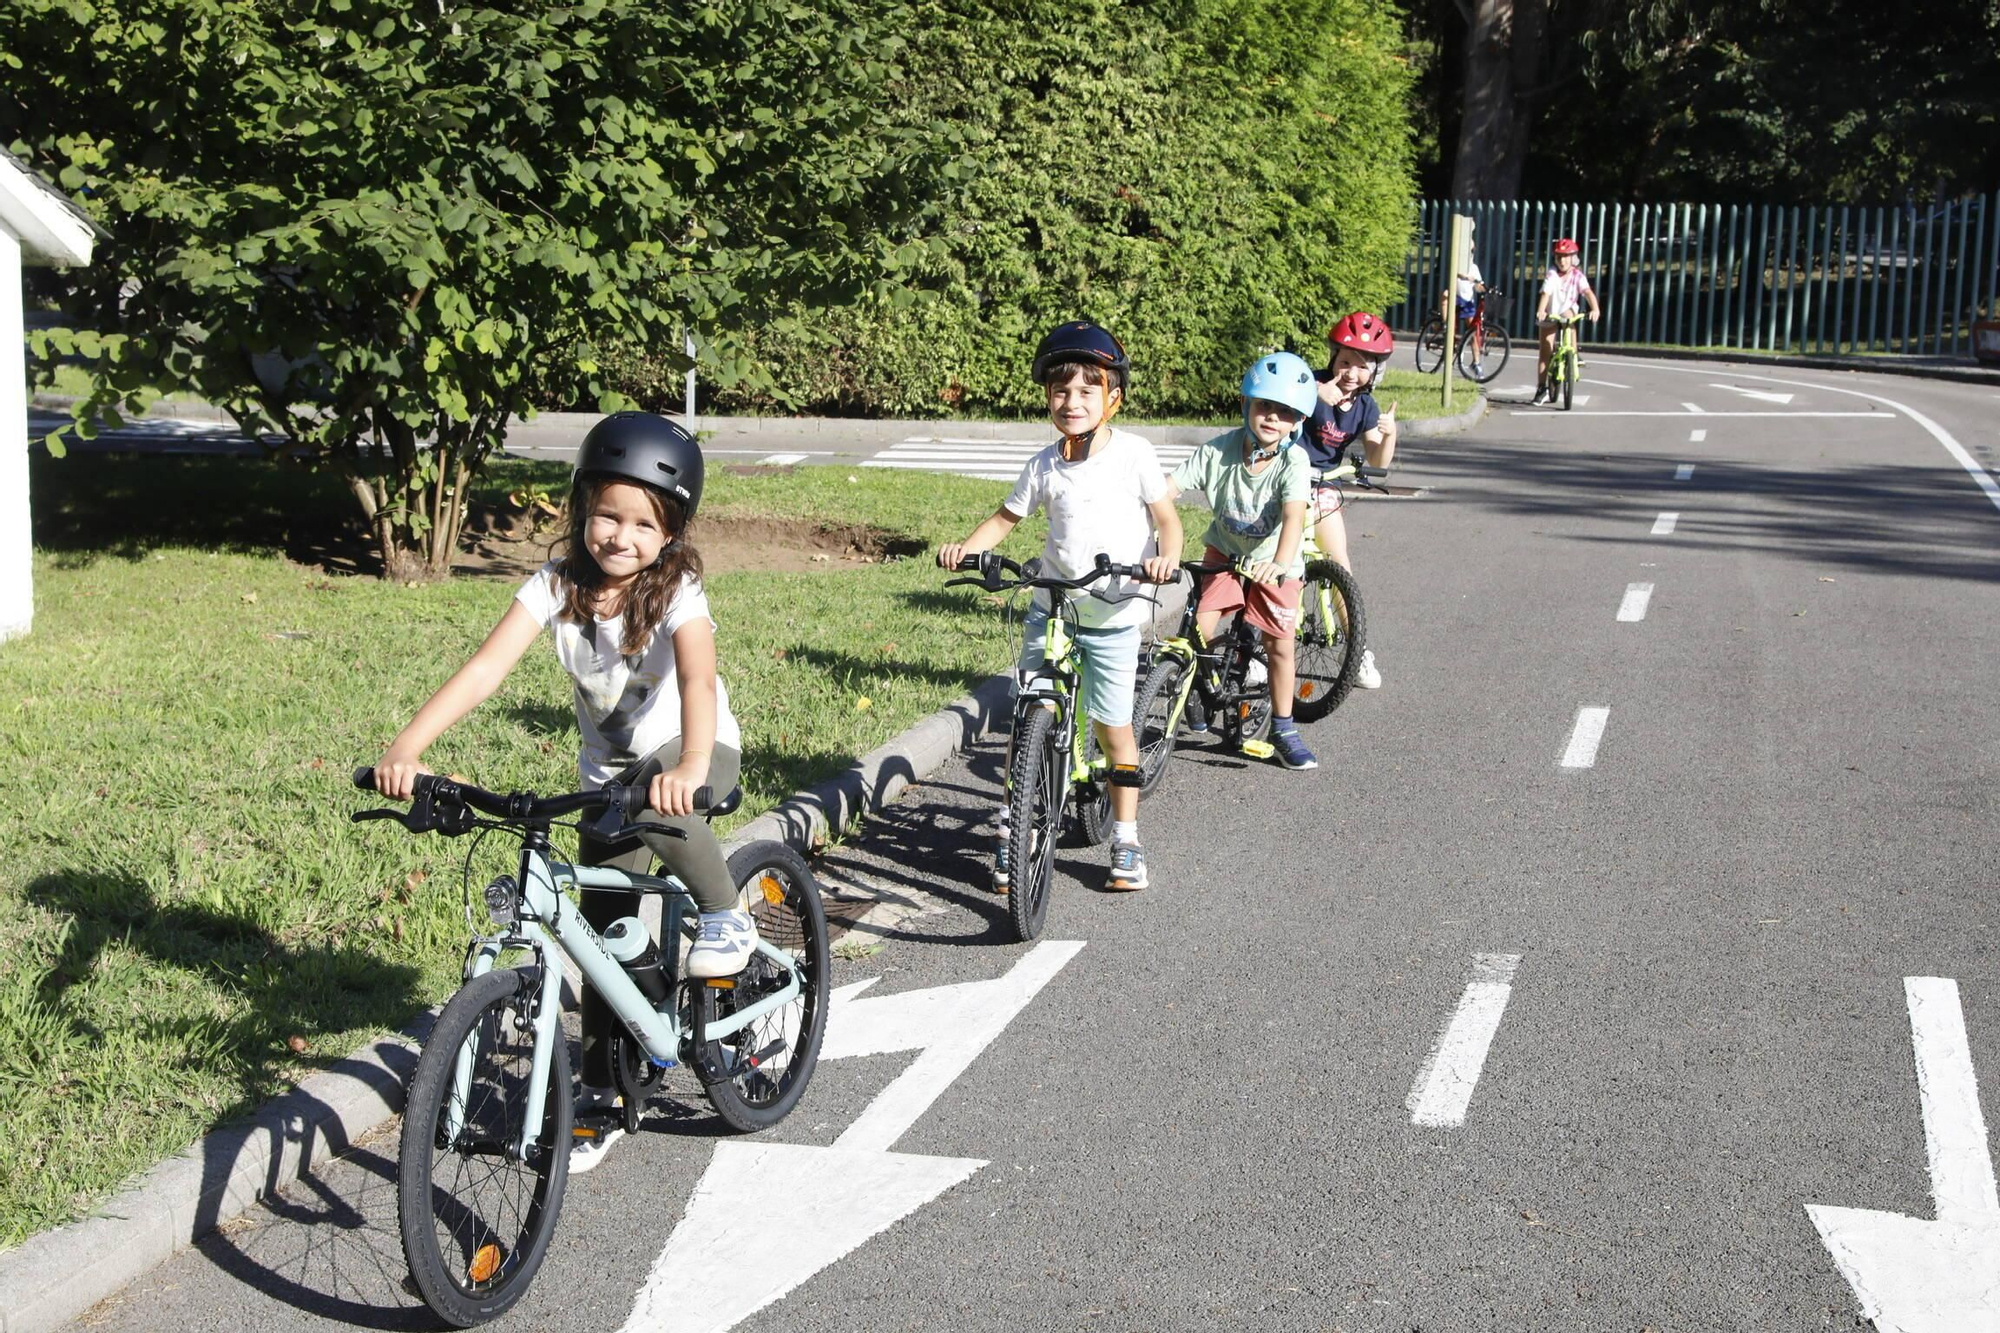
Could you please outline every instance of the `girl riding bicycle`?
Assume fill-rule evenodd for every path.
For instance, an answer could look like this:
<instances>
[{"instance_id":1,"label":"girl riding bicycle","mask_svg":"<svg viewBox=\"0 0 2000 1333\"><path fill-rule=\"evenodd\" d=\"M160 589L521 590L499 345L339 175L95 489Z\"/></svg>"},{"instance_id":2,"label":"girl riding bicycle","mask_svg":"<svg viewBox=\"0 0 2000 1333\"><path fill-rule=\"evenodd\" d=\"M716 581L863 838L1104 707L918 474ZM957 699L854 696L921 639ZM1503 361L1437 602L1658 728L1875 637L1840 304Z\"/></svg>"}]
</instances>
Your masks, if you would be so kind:
<instances>
[{"instance_id":1,"label":"girl riding bicycle","mask_svg":"<svg viewBox=\"0 0 2000 1333\"><path fill-rule=\"evenodd\" d=\"M605 845L584 834L577 863L645 872L655 856L689 888L700 911L700 934L688 953L684 975L723 978L741 972L757 942L754 919L741 906L718 841L691 802L704 784L720 795L735 787L742 739L716 671L715 628L701 581L701 559L686 537L700 500L705 469L699 445L678 425L647 412L620 412L597 422L581 443L566 511L562 552L528 580L486 640L404 727L375 766L376 790L389 797L409 800L427 747L497 689L544 627L551 631L558 660L572 678L576 721L583 740L577 766L586 791L614 781L649 791L639 842ZM602 1113L617 1104L609 1052L614 1020L602 998L586 986L582 996L582 1114ZM595 889L580 896L584 918L599 931L639 910L639 894ZM588 1170L623 1130L613 1130L573 1151L571 1170Z\"/></svg>"},{"instance_id":2,"label":"girl riding bicycle","mask_svg":"<svg viewBox=\"0 0 2000 1333\"><path fill-rule=\"evenodd\" d=\"M1386 467L1393 461L1399 431L1394 402L1382 410L1371 393L1394 349L1394 338L1383 321L1364 311L1354 311L1334 324L1328 334L1332 358L1326 370L1316 373L1317 398L1302 441L1315 474L1338 468L1347 452L1359 442L1369 466ZM1314 539L1321 551L1353 572L1341 510L1342 492L1334 488L1314 488L1311 513ZM1354 683L1365 689L1378 689L1383 681L1370 649L1364 644Z\"/></svg>"},{"instance_id":3,"label":"girl riding bicycle","mask_svg":"<svg viewBox=\"0 0 2000 1333\"><path fill-rule=\"evenodd\" d=\"M1599 318L1600 308L1596 295L1580 265L1580 248L1574 239L1565 236L1553 243L1554 266L1547 272L1537 304L1536 317L1539 332L1537 382L1533 403L1539 404L1548 400L1547 375L1561 321L1575 317L1583 303L1587 302L1589 319L1594 322Z\"/></svg>"}]
</instances>

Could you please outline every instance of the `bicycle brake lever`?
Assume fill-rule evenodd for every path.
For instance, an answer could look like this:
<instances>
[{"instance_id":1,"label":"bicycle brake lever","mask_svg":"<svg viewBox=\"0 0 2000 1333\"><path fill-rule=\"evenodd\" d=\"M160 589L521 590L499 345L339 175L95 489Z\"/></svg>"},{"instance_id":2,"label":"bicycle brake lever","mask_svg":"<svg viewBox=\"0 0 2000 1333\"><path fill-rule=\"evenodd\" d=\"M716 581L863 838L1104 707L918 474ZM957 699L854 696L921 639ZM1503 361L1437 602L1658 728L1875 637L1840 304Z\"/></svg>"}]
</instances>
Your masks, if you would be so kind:
<instances>
[{"instance_id":1,"label":"bicycle brake lever","mask_svg":"<svg viewBox=\"0 0 2000 1333\"><path fill-rule=\"evenodd\" d=\"M350 815L350 822L357 823L388 819L407 824L408 820L405 812L391 808L376 808L355 812Z\"/></svg>"}]
</instances>

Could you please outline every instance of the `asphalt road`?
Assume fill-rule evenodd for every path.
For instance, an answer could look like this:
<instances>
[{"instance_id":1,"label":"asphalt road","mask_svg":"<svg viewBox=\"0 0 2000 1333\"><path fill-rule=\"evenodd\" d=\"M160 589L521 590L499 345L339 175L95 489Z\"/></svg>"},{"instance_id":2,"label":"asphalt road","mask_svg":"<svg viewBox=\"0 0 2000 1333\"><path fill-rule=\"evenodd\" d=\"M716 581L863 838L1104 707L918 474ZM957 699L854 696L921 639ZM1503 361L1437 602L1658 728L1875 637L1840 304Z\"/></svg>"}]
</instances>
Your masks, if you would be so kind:
<instances>
[{"instance_id":1,"label":"asphalt road","mask_svg":"<svg viewBox=\"0 0 2000 1333\"><path fill-rule=\"evenodd\" d=\"M1300 774L1191 746L1141 814L1154 887L1134 896L1104 894L1105 850L1066 851L1045 937L1081 944L1032 995L984 993L969 1012L1016 1014L924 1103L898 1075L935 1060L914 1050L827 1060L796 1116L764 1139L829 1148L834 1206L807 1217L804 1157L764 1162L785 1188L771 1196L731 1193L718 1124L697 1098L658 1104L644 1131L571 1187L552 1257L511 1325L539 1329L732 1327L718 1309L882 1201L862 1153L830 1149L864 1111L900 1113L894 1153L985 1163L733 1326L748 1330L1272 1329L1277 1330L1811 1330L1865 1327L1861 1304L1807 1211L1814 1204L1935 1218L1941 1193L1979 1201L1976 1156L1929 1153L1971 1133L1944 1105L1952 1054L1915 1036L1905 978L1955 978L1983 1104L2000 1108L2000 999L1992 893L2000 712L1989 701L2000 641L2000 505L1905 406L1991 465L2000 389L1846 374L1644 362L1605 355L1586 368L1585 401L1568 414L1501 403L1474 433L1407 450L1397 471L1423 498L1356 504L1349 528L1385 685L1306 730L1323 766ZM430 1326L405 1288L394 1217L394 1137L381 1137L307 1187L167 1264L77 1325L97 1330ZM869 997L1000 978L1058 957L1004 942L1000 903L983 892L1001 748L989 742L933 777L827 858L830 886L867 885L908 900L902 922L871 957L841 960L836 984L880 976ZM677 1243L716 1240L648 1280L712 1163L717 1173ZM940 1021L924 1041L967 1049L962 1023ZM1578 725L1606 709L1594 749Z\"/></svg>"}]
</instances>

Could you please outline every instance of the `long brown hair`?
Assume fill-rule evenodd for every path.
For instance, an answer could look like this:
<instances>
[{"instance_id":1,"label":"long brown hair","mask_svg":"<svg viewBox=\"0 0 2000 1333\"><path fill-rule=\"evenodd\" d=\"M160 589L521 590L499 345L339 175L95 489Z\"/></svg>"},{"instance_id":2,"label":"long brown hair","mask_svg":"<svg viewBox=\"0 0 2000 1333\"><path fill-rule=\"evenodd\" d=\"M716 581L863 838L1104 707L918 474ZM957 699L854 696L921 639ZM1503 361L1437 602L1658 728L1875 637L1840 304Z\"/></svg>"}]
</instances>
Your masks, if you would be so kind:
<instances>
[{"instance_id":1,"label":"long brown hair","mask_svg":"<svg viewBox=\"0 0 2000 1333\"><path fill-rule=\"evenodd\" d=\"M576 479L567 503L563 533L558 540L558 572L564 584L561 618L585 625L594 617L605 583L605 575L590 553L585 532L604 486L619 481L638 486L650 499L657 519L669 539L656 563L637 574L626 588L622 611L624 623L620 654L631 657L642 653L666 614L685 577L702 578L702 563L699 553L689 540L689 520L679 499L655 487L617 477L584 477Z\"/></svg>"}]
</instances>

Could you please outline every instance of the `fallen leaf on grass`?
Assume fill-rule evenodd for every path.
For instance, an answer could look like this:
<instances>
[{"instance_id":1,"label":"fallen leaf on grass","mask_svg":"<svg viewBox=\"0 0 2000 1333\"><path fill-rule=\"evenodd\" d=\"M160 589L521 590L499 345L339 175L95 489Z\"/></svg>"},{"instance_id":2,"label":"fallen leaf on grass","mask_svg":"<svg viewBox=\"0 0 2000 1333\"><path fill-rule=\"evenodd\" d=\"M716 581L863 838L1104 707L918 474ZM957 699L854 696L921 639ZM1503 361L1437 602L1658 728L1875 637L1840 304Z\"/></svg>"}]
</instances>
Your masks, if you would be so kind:
<instances>
[{"instance_id":1,"label":"fallen leaf on grass","mask_svg":"<svg viewBox=\"0 0 2000 1333\"><path fill-rule=\"evenodd\" d=\"M864 711L872 708L872 702L867 696L863 696L856 699L855 708L858 711Z\"/></svg>"},{"instance_id":2,"label":"fallen leaf on grass","mask_svg":"<svg viewBox=\"0 0 2000 1333\"><path fill-rule=\"evenodd\" d=\"M303 1036L293 1035L288 1038L287 1045L294 1054L305 1054L309 1049L309 1044Z\"/></svg>"},{"instance_id":3,"label":"fallen leaf on grass","mask_svg":"<svg viewBox=\"0 0 2000 1333\"><path fill-rule=\"evenodd\" d=\"M258 601L258 595L254 592L241 593L241 599L244 603L253 604Z\"/></svg>"}]
</instances>

